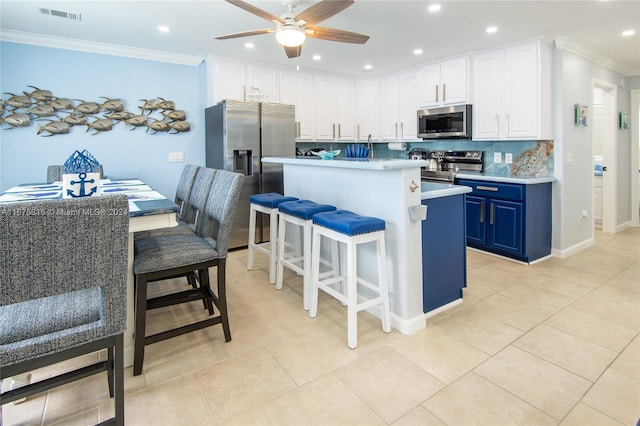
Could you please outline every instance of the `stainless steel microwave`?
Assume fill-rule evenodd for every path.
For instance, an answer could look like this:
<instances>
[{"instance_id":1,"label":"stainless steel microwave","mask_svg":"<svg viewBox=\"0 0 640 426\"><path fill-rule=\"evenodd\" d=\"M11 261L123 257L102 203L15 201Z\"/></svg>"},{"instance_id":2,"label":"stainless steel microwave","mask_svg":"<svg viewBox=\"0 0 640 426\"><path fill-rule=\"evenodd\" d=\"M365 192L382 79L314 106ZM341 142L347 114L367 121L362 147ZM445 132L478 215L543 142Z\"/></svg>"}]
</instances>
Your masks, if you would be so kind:
<instances>
[{"instance_id":1,"label":"stainless steel microwave","mask_svg":"<svg viewBox=\"0 0 640 426\"><path fill-rule=\"evenodd\" d=\"M417 111L418 133L418 137L424 139L468 138L472 138L472 107L469 103L465 105L461 105L446 107L423 109Z\"/></svg>"}]
</instances>

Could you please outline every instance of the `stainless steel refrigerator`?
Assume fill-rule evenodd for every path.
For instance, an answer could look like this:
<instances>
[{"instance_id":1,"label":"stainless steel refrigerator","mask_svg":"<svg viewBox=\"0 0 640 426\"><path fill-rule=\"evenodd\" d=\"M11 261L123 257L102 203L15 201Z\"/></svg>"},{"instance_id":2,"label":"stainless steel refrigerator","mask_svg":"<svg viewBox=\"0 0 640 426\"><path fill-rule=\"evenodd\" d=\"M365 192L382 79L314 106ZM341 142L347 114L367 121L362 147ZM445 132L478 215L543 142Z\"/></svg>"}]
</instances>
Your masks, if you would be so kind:
<instances>
[{"instance_id":1,"label":"stainless steel refrigerator","mask_svg":"<svg viewBox=\"0 0 640 426\"><path fill-rule=\"evenodd\" d=\"M257 193L277 192L284 193L283 185L282 164L261 163L261 157L278 156L295 156L295 111L293 105L259 102L249 102L226 100L205 109L206 139L206 166L241 173L246 176L239 202L230 242L230 248L246 247L248 239L250 202L248 197ZM269 237L268 220L258 213L256 235L257 242L268 241Z\"/></svg>"}]
</instances>

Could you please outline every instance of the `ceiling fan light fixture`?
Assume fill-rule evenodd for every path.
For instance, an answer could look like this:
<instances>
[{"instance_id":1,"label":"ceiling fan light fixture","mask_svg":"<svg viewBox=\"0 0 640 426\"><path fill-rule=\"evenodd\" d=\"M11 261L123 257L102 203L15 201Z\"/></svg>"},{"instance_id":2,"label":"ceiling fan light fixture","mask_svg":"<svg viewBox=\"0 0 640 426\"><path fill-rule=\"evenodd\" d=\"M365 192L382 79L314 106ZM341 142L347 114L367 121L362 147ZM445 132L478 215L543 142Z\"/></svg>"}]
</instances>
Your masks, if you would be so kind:
<instances>
[{"instance_id":1,"label":"ceiling fan light fixture","mask_svg":"<svg viewBox=\"0 0 640 426\"><path fill-rule=\"evenodd\" d=\"M304 30L297 26L293 25L282 25L277 29L276 34L276 38L279 43L284 46L291 47L295 47L299 46L303 44L306 38Z\"/></svg>"}]
</instances>

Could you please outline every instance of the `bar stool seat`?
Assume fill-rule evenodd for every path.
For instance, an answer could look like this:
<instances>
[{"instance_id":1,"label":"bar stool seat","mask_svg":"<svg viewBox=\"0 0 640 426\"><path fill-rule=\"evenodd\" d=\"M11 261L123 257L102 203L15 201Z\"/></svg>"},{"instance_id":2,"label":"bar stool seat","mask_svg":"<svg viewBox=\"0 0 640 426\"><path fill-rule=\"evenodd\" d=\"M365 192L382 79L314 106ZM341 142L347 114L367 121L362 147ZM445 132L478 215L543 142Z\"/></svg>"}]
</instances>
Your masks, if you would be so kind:
<instances>
[{"instance_id":1,"label":"bar stool seat","mask_svg":"<svg viewBox=\"0 0 640 426\"><path fill-rule=\"evenodd\" d=\"M254 250L269 255L269 281L272 285L276 280L277 239L278 235L277 229L278 225L278 205L283 202L299 200L295 197L287 196L273 192L261 194L255 194L249 197L250 203L250 217L248 243L247 264L247 269L252 271L254 260ZM263 213L269 216L270 232L270 237L268 242L262 242L256 243L255 238L256 220L257 212Z\"/></svg>"},{"instance_id":2,"label":"bar stool seat","mask_svg":"<svg viewBox=\"0 0 640 426\"><path fill-rule=\"evenodd\" d=\"M312 217L318 213L331 211L335 211L337 207L326 204L319 204L309 200L286 201L278 205L279 214L278 237L279 244L278 249L278 255L276 285L277 290L282 289L284 268L285 266L303 276L303 306L305 310L309 309L310 280L311 260L311 243ZM296 248L292 251L286 252L286 234L287 224L291 224L297 226L297 230L302 229L302 254L298 249L300 246L297 241L292 245Z\"/></svg>"},{"instance_id":3,"label":"bar stool seat","mask_svg":"<svg viewBox=\"0 0 640 426\"><path fill-rule=\"evenodd\" d=\"M347 306L347 318L348 346L353 349L357 347L357 312L381 304L381 315L383 331L388 333L391 329L386 253L385 248L385 221L378 218L361 216L348 210L338 210L330 212L320 213L313 216L313 228L310 307L309 313L310 317L315 318L317 314L318 302L318 291L322 290L334 297ZM375 241L376 245L378 283L376 285L358 276L357 253L358 245ZM332 241L337 241L347 249L341 253L341 269L327 278L326 274L320 275L320 259L321 245L323 236ZM366 295L373 293L378 295L359 302L359 295L361 300L364 294L358 292L359 287L367 290Z\"/></svg>"}]
</instances>

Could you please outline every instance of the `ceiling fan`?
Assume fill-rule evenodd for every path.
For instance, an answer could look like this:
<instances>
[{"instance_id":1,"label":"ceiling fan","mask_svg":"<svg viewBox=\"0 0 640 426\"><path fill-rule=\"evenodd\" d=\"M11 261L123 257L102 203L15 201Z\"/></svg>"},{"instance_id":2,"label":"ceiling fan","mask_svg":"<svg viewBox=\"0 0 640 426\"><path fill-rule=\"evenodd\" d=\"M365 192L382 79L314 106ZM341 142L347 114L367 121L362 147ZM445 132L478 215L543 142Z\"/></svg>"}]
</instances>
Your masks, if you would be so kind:
<instances>
[{"instance_id":1,"label":"ceiling fan","mask_svg":"<svg viewBox=\"0 0 640 426\"><path fill-rule=\"evenodd\" d=\"M307 37L331 41L360 44L365 44L369 36L342 30L316 26L314 25L335 15L353 4L355 0L323 0L295 15L293 11L298 4L300 0L282 0L283 5L288 8L288 12L279 17L252 5L242 0L225 0L230 3L264 19L274 22L276 27L243 32L214 37L214 39L220 40L257 35L268 33L275 33L277 41L284 46L287 57L292 58L300 56L303 43Z\"/></svg>"}]
</instances>

